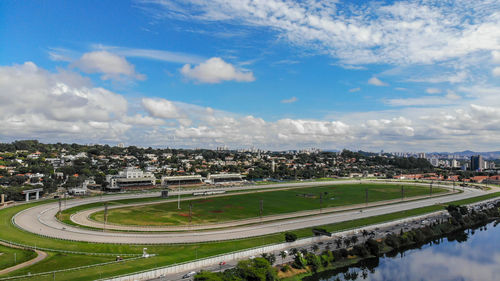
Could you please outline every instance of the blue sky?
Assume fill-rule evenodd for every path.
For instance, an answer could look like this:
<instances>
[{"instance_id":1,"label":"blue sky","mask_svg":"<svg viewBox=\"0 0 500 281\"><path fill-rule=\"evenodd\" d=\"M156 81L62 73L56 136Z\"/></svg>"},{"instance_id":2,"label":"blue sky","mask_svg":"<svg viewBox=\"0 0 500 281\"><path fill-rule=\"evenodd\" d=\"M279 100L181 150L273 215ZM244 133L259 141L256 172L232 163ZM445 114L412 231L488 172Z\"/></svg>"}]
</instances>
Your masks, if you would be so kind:
<instances>
[{"instance_id":1,"label":"blue sky","mask_svg":"<svg viewBox=\"0 0 500 281\"><path fill-rule=\"evenodd\" d=\"M85 143L123 143L146 146L197 147L211 148L224 145L234 148L255 147L271 149L294 149L308 147L403 151L498 150L497 140L500 135L500 2L496 1L308 1L271 0L267 1L220 0L174 1L5 1L0 4L0 104L0 140L36 138L46 141L65 141Z\"/></svg>"}]
</instances>

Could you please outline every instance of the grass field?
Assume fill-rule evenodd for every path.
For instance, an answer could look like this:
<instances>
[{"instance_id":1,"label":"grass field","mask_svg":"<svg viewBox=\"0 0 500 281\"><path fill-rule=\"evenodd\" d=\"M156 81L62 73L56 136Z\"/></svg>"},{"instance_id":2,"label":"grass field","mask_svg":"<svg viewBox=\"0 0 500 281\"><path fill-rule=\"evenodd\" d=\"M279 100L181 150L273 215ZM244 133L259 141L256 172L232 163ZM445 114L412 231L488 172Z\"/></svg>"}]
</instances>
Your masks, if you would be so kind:
<instances>
[{"instance_id":1,"label":"grass field","mask_svg":"<svg viewBox=\"0 0 500 281\"><path fill-rule=\"evenodd\" d=\"M125 261L118 264L99 266L83 270L73 270L55 275L55 280L91 280L139 271L167 265L215 255L284 241L283 232L268 236L212 243L206 243L183 245L148 245L148 252L159 255L152 258L133 261ZM102 244L67 241L41 237L18 229L10 223L11 216L22 210L42 203L32 203L27 205L12 207L0 211L0 238L15 242L61 250L70 250L88 252L117 253L141 253L143 245L135 245ZM58 255L54 253L50 257L34 266L18 272L14 272L9 275L21 275L28 272L44 272L72 267L76 265L98 263L110 258L96 256L76 255ZM443 209L445 205L435 205L427 207L368 218L321 226L329 231L340 231L353 228L427 213ZM467 204L500 196L500 192L465 200L450 202L450 204ZM312 235L311 228L292 231L300 237L308 237ZM19 279L15 280L54 280L52 274L48 275Z\"/></svg>"},{"instance_id":2,"label":"grass field","mask_svg":"<svg viewBox=\"0 0 500 281\"><path fill-rule=\"evenodd\" d=\"M8 247L1 245L0 246L0 270L25 262L32 259L36 257L37 255L34 251L26 250L15 248Z\"/></svg>"},{"instance_id":3,"label":"grass field","mask_svg":"<svg viewBox=\"0 0 500 281\"><path fill-rule=\"evenodd\" d=\"M401 186L386 184L344 184L336 185L304 188L275 191L258 192L249 194L197 199L181 202L181 209L179 210L176 202L172 202L112 209L108 211L108 223L127 225L184 225L189 224L189 204L192 203L192 224L198 224L211 223L252 218L260 216L260 201L264 202L262 216L276 215L307 210L312 210L324 208L366 203L366 197L365 190L368 190L368 202L374 202L401 198ZM423 186L404 185L405 197L411 197L429 194L429 187ZM93 214L90 218L102 222L104 218L104 212L100 211ZM442 193L447 190L440 188L433 188L433 193Z\"/></svg>"}]
</instances>

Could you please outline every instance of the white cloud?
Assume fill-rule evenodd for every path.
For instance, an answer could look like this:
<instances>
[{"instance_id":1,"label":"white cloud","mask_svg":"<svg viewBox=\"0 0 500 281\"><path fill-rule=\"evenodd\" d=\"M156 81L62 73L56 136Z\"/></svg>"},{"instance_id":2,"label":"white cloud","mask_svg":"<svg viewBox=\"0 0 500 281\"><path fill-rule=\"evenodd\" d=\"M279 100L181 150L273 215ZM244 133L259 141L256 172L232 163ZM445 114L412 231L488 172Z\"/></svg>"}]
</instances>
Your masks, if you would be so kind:
<instances>
[{"instance_id":1,"label":"white cloud","mask_svg":"<svg viewBox=\"0 0 500 281\"><path fill-rule=\"evenodd\" d=\"M403 1L375 3L324 1L316 0L300 2L278 0L258 1L220 0L207 1L193 0L149 1L145 3L146 9L157 17L173 17L187 21L200 21L212 23L219 21L242 25L267 27L277 32L278 36L296 45L326 53L340 59L343 64L389 63L394 64L430 64L475 54L485 51L499 50L500 26L500 18L497 14L499 2L486 0L468 1Z\"/></svg>"},{"instance_id":2,"label":"white cloud","mask_svg":"<svg viewBox=\"0 0 500 281\"><path fill-rule=\"evenodd\" d=\"M281 103L293 103L299 100L297 99L299 98L293 97L292 97L288 99L281 100Z\"/></svg>"},{"instance_id":3,"label":"white cloud","mask_svg":"<svg viewBox=\"0 0 500 281\"><path fill-rule=\"evenodd\" d=\"M377 86L388 86L388 84L384 82L383 82L379 79L377 77L373 77L368 80L368 82L369 84Z\"/></svg>"},{"instance_id":4,"label":"white cloud","mask_svg":"<svg viewBox=\"0 0 500 281\"><path fill-rule=\"evenodd\" d=\"M225 81L251 82L255 80L253 73L249 71L245 71L237 69L231 64L226 62L218 57L214 57L193 67L189 64L184 65L180 70L183 75L188 78L202 83L219 83Z\"/></svg>"},{"instance_id":5,"label":"white cloud","mask_svg":"<svg viewBox=\"0 0 500 281\"><path fill-rule=\"evenodd\" d=\"M133 116L128 116L123 119L124 122L128 124L135 125L153 126L157 126L164 125L165 121L161 119L154 118L150 116L145 116L138 114L137 114Z\"/></svg>"},{"instance_id":6,"label":"white cloud","mask_svg":"<svg viewBox=\"0 0 500 281\"><path fill-rule=\"evenodd\" d=\"M362 89L359 87L355 88L353 88L349 89L349 92L352 93L360 91Z\"/></svg>"},{"instance_id":7,"label":"white cloud","mask_svg":"<svg viewBox=\"0 0 500 281\"><path fill-rule=\"evenodd\" d=\"M185 64L187 63L196 64L200 63L206 59L199 56L191 54L178 52L173 52L165 50L149 49L129 48L125 47L111 46L97 44L92 47L99 51L105 51L125 57L134 57L143 58L168 62L175 63L180 63Z\"/></svg>"},{"instance_id":8,"label":"white cloud","mask_svg":"<svg viewBox=\"0 0 500 281\"><path fill-rule=\"evenodd\" d=\"M495 67L492 72L494 76L499 77L500 77L500 67Z\"/></svg>"},{"instance_id":9,"label":"white cloud","mask_svg":"<svg viewBox=\"0 0 500 281\"><path fill-rule=\"evenodd\" d=\"M181 117L179 110L174 104L174 103L168 100L164 99L160 99L142 98L142 105L148 112L150 114L155 117L166 119L175 119Z\"/></svg>"},{"instance_id":10,"label":"white cloud","mask_svg":"<svg viewBox=\"0 0 500 281\"><path fill-rule=\"evenodd\" d=\"M0 67L0 130L4 136L23 137L32 137L43 138L49 136L71 140L80 139L107 140L117 139L131 127L120 120L127 115L128 103L122 96L105 89L92 87L87 79L76 74L65 71L52 73L40 68L31 62L27 62L22 65L4 66Z\"/></svg>"},{"instance_id":11,"label":"white cloud","mask_svg":"<svg viewBox=\"0 0 500 281\"><path fill-rule=\"evenodd\" d=\"M460 83L465 81L469 78L469 74L465 71L458 71L460 72L447 73L439 75L432 76L419 78L414 78L408 79L408 81L413 82L437 83L449 83L453 84Z\"/></svg>"},{"instance_id":12,"label":"white cloud","mask_svg":"<svg viewBox=\"0 0 500 281\"><path fill-rule=\"evenodd\" d=\"M347 148L377 150L381 149L424 151L431 149L447 150L464 149L485 150L496 149L500 135L500 88L486 85L462 87L444 94L418 98L396 99L386 101L389 105L404 107L381 111L341 114L314 120L286 118L269 121L257 116L245 115L158 98L142 98L138 104L131 104L123 96L99 87L93 87L88 79L77 73L66 71L50 72L28 61L26 64L0 67L0 139L36 138L48 141L85 142L127 142L132 144L154 146L197 147L213 147L224 144L234 147L247 147L252 146L270 149L289 149L315 146L323 148Z\"/></svg>"},{"instance_id":13,"label":"white cloud","mask_svg":"<svg viewBox=\"0 0 500 281\"><path fill-rule=\"evenodd\" d=\"M454 93L450 93L443 97L429 97L409 98L389 99L385 101L387 105L394 106L433 106L444 105L457 104L461 97Z\"/></svg>"},{"instance_id":14,"label":"white cloud","mask_svg":"<svg viewBox=\"0 0 500 281\"><path fill-rule=\"evenodd\" d=\"M409 137L414 136L415 129L411 126L411 121L405 118L400 116L401 117L394 118L390 120L386 119L372 120L367 120L362 126L362 132L365 138L368 135L382 135L385 137L397 137L404 136Z\"/></svg>"},{"instance_id":15,"label":"white cloud","mask_svg":"<svg viewBox=\"0 0 500 281\"><path fill-rule=\"evenodd\" d=\"M493 62L496 63L500 63L500 51L493 51L492 54Z\"/></svg>"},{"instance_id":16,"label":"white cloud","mask_svg":"<svg viewBox=\"0 0 500 281\"><path fill-rule=\"evenodd\" d=\"M72 64L86 73L102 73L101 79L106 80L112 79L115 80L120 80L124 78L128 78L140 80L145 80L145 75L138 73L136 73L134 65L128 62L125 58L106 51L96 51L83 54L80 58Z\"/></svg>"},{"instance_id":17,"label":"white cloud","mask_svg":"<svg viewBox=\"0 0 500 281\"><path fill-rule=\"evenodd\" d=\"M438 94L442 92L441 89L435 88L427 88L426 91L426 93L431 94Z\"/></svg>"}]
</instances>

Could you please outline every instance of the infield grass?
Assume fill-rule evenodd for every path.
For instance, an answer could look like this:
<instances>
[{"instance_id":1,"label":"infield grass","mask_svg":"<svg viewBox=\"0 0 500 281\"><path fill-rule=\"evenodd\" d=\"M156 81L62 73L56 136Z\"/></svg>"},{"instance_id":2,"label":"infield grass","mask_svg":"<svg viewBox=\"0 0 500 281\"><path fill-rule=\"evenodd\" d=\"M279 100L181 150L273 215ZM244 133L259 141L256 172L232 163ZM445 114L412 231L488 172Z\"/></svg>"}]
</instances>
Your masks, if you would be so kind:
<instances>
[{"instance_id":1,"label":"infield grass","mask_svg":"<svg viewBox=\"0 0 500 281\"><path fill-rule=\"evenodd\" d=\"M188 225L190 221L189 204L192 204L191 219L191 224L203 224L246 219L259 217L262 201L262 216L276 215L308 210L316 210L322 208L338 207L349 205L366 203L366 189L368 193L368 202L391 200L401 198L401 186L388 184L344 184L338 185L311 187L285 190L257 192L247 194L218 197L210 197L181 202L181 210L176 202L171 202L118 208L108 210L108 223L127 225L159 226L172 225ZM415 197L429 194L429 187L424 186L404 185L405 197ZM104 212L100 211L90 215L93 220L104 222ZM433 188L433 194L444 193L447 189Z\"/></svg>"}]
</instances>

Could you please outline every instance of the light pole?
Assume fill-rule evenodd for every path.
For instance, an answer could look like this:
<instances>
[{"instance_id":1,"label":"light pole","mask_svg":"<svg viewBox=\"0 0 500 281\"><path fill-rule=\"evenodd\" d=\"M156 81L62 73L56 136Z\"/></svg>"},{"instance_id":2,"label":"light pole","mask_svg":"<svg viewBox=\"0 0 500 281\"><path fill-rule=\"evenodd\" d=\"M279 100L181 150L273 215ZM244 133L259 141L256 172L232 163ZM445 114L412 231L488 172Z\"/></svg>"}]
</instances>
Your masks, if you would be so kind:
<instances>
[{"instance_id":1,"label":"light pole","mask_svg":"<svg viewBox=\"0 0 500 281\"><path fill-rule=\"evenodd\" d=\"M181 209L180 204L180 179L178 182L178 207L179 211Z\"/></svg>"},{"instance_id":2,"label":"light pole","mask_svg":"<svg viewBox=\"0 0 500 281\"><path fill-rule=\"evenodd\" d=\"M105 232L106 228L108 213L108 203L107 200L104 204L104 229L103 229Z\"/></svg>"},{"instance_id":3,"label":"light pole","mask_svg":"<svg viewBox=\"0 0 500 281\"><path fill-rule=\"evenodd\" d=\"M263 210L263 201L261 198L260 203L260 218L262 222Z\"/></svg>"},{"instance_id":4,"label":"light pole","mask_svg":"<svg viewBox=\"0 0 500 281\"><path fill-rule=\"evenodd\" d=\"M365 204L368 205L368 188L365 188Z\"/></svg>"},{"instance_id":5,"label":"light pole","mask_svg":"<svg viewBox=\"0 0 500 281\"><path fill-rule=\"evenodd\" d=\"M323 197L323 193L320 193L320 213L322 213L322 209Z\"/></svg>"},{"instance_id":6,"label":"light pole","mask_svg":"<svg viewBox=\"0 0 500 281\"><path fill-rule=\"evenodd\" d=\"M192 218L192 203L190 200L189 205L189 223L191 226Z\"/></svg>"},{"instance_id":7,"label":"light pole","mask_svg":"<svg viewBox=\"0 0 500 281\"><path fill-rule=\"evenodd\" d=\"M58 216L59 214L59 220L60 218L60 217L62 206L61 198L59 197L58 203L59 205L59 211Z\"/></svg>"}]
</instances>

